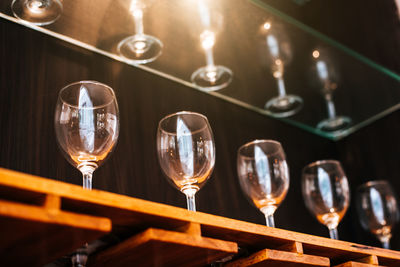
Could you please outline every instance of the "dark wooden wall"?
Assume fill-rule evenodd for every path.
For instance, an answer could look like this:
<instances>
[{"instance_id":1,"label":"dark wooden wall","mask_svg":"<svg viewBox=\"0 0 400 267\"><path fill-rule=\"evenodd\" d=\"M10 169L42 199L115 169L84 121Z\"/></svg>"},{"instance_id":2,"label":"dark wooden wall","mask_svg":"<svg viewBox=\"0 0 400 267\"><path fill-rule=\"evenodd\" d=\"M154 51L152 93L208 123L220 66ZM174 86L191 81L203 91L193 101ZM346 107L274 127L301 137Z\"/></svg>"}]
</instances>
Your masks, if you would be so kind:
<instances>
[{"instance_id":1,"label":"dark wooden wall","mask_svg":"<svg viewBox=\"0 0 400 267\"><path fill-rule=\"evenodd\" d=\"M208 95L129 66L72 46L21 26L0 19L0 166L11 169L81 185L81 175L63 157L57 147L53 126L53 115L58 92L66 84L80 80L98 80L114 88L119 103L121 132L116 149L105 164L94 173L94 188L182 207L186 206L184 195L171 187L161 173L156 155L156 128L159 120L167 114L182 110L198 111L208 117L215 136L217 155L216 167L210 180L198 194L197 199L198 210L237 219L263 224L264 218L261 213L251 206L240 190L236 173L236 155L238 147L244 143L257 138L275 139L281 142L285 149L290 167L291 181L290 189L286 199L276 213L276 225L281 228L328 237L328 231L309 214L302 201L300 185L300 175L302 167L311 161L327 158L336 158L343 161L353 189L365 179L386 178L395 183L399 194L398 184L400 142L398 142L400 113L396 113L372 125L337 143L324 139L278 121L252 112ZM374 238L362 231L352 208L339 227L340 239L376 245ZM392 246L400 250L399 230Z\"/></svg>"}]
</instances>

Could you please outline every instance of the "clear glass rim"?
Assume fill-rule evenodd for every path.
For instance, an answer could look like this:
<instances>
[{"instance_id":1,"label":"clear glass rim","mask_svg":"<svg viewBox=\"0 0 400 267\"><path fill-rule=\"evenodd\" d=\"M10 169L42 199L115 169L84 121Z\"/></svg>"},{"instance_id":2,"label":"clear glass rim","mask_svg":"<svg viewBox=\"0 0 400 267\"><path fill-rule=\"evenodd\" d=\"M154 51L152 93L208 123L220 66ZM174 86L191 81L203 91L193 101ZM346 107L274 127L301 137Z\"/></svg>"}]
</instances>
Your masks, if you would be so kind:
<instances>
[{"instance_id":1,"label":"clear glass rim","mask_svg":"<svg viewBox=\"0 0 400 267\"><path fill-rule=\"evenodd\" d=\"M306 165L303 169L303 173L304 173L306 169L310 168L324 164L331 163L337 164L337 165L341 166L341 165L340 161L332 159L327 159L325 160L318 160L310 163Z\"/></svg>"},{"instance_id":2,"label":"clear glass rim","mask_svg":"<svg viewBox=\"0 0 400 267\"><path fill-rule=\"evenodd\" d=\"M250 157L242 155L241 154L240 152L244 149L250 146L255 144L259 144L270 143L278 146L277 152L279 150L283 150L281 143L275 140L269 139L255 139L255 140L248 142L239 147L238 151L238 155L249 158L253 158L254 157ZM276 153L275 151L274 155Z\"/></svg>"},{"instance_id":3,"label":"clear glass rim","mask_svg":"<svg viewBox=\"0 0 400 267\"><path fill-rule=\"evenodd\" d=\"M177 112L167 115L160 120L158 124L158 128L160 131L169 135L176 135L176 132L173 132L167 131L161 127L161 124L166 120L173 117L180 115L195 115L204 119L206 123L205 122L205 126L195 131L191 131L191 134L195 134L195 133L203 131L209 124L208 120L206 116L200 113L191 111L180 111L178 112Z\"/></svg>"},{"instance_id":4,"label":"clear glass rim","mask_svg":"<svg viewBox=\"0 0 400 267\"><path fill-rule=\"evenodd\" d=\"M109 86L103 83L91 80L84 80L82 81L74 82L67 85L63 87L60 91L58 96L61 102L66 105L73 108L78 109L85 109L89 110L101 108L109 105L116 101L116 97L114 92L112 88ZM101 105L97 105L92 107L80 107L76 105L71 104L65 101L61 96L64 91L74 85L78 85L76 84L94 84L102 86L102 87L107 88L112 95L112 100L107 103Z\"/></svg>"},{"instance_id":5,"label":"clear glass rim","mask_svg":"<svg viewBox=\"0 0 400 267\"><path fill-rule=\"evenodd\" d=\"M383 184L388 186L391 187L390 183L386 180L381 179L379 180L372 180L364 183L358 186L360 187L357 188L366 188L371 187L375 185Z\"/></svg>"}]
</instances>

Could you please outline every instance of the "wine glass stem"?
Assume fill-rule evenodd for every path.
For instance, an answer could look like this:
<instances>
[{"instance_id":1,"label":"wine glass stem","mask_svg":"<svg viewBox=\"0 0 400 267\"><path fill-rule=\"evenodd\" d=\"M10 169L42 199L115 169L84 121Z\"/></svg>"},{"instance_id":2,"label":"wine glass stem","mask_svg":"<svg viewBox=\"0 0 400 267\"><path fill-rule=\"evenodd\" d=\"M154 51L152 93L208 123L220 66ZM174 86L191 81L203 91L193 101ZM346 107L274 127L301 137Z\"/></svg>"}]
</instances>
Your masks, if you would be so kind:
<instances>
[{"instance_id":1,"label":"wine glass stem","mask_svg":"<svg viewBox=\"0 0 400 267\"><path fill-rule=\"evenodd\" d=\"M191 211L196 211L195 197L194 193L193 195L186 195L187 201L187 209Z\"/></svg>"},{"instance_id":2,"label":"wine glass stem","mask_svg":"<svg viewBox=\"0 0 400 267\"><path fill-rule=\"evenodd\" d=\"M389 240L384 240L386 241L382 241L382 247L386 249L390 249L390 244Z\"/></svg>"},{"instance_id":3,"label":"wine glass stem","mask_svg":"<svg viewBox=\"0 0 400 267\"><path fill-rule=\"evenodd\" d=\"M328 117L331 119L336 117L336 112L334 102L330 99L326 101L328 114Z\"/></svg>"},{"instance_id":4,"label":"wine glass stem","mask_svg":"<svg viewBox=\"0 0 400 267\"><path fill-rule=\"evenodd\" d=\"M266 221L266 226L271 227L275 227L274 219L273 214L269 215L265 215Z\"/></svg>"},{"instance_id":5,"label":"wine glass stem","mask_svg":"<svg viewBox=\"0 0 400 267\"><path fill-rule=\"evenodd\" d=\"M209 69L213 69L215 67L213 54L212 47L210 48L205 49L206 60L207 68Z\"/></svg>"},{"instance_id":6,"label":"wine glass stem","mask_svg":"<svg viewBox=\"0 0 400 267\"><path fill-rule=\"evenodd\" d=\"M338 240L339 238L337 228L333 228L329 229L330 238L333 239L334 239Z\"/></svg>"},{"instance_id":7,"label":"wine glass stem","mask_svg":"<svg viewBox=\"0 0 400 267\"><path fill-rule=\"evenodd\" d=\"M134 19L135 25L135 34L138 35L142 35L144 34L143 17L143 11L140 9L135 9L133 12Z\"/></svg>"},{"instance_id":8,"label":"wine glass stem","mask_svg":"<svg viewBox=\"0 0 400 267\"><path fill-rule=\"evenodd\" d=\"M92 190L92 177L93 173L91 172L84 172L83 175L83 188L88 190Z\"/></svg>"},{"instance_id":9,"label":"wine glass stem","mask_svg":"<svg viewBox=\"0 0 400 267\"><path fill-rule=\"evenodd\" d=\"M286 91L284 81L282 77L278 77L280 78L277 78L278 88L278 92L280 97L282 97L286 96Z\"/></svg>"}]
</instances>

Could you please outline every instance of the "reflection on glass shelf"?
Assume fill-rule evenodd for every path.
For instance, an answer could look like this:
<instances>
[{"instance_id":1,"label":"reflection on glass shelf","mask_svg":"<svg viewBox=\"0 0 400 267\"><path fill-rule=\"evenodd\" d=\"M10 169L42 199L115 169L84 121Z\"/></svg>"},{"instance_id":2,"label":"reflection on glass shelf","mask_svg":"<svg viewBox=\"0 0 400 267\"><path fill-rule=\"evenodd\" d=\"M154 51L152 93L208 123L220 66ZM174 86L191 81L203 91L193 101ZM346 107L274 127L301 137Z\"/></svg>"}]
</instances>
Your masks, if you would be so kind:
<instances>
[{"instance_id":1,"label":"reflection on glass shelf","mask_svg":"<svg viewBox=\"0 0 400 267\"><path fill-rule=\"evenodd\" d=\"M186 0L155 1L153 5L146 7L145 15L135 17L130 8L132 0L99 0L95 1L64 1L63 13L55 22L45 27L39 27L23 23L24 25L109 57L167 78L194 89L213 91L216 84L223 84L218 92L207 92L210 94L259 113L271 116L321 136L335 140L345 136L395 110L400 108L400 76L395 74L311 29L271 8L260 0L244 1L204 1L204 9L209 11L210 16L202 19L197 1ZM140 66L118 53L118 45L124 38L140 31L140 25L145 25L147 36L156 36L163 44L162 53L156 60ZM296 107L287 109L292 112L280 116L265 108L266 102L278 96L296 96L295 100L285 99L277 107L287 107L292 102L298 103ZM11 1L0 1L0 16L11 21L19 22L13 15L10 7ZM205 67L206 74L202 76L215 84L202 84L195 79L194 71ZM270 31L276 25L280 25L281 29L268 36L268 29L261 30L267 21L272 22ZM326 67L328 88L324 84L323 63ZM288 46L290 63L283 56ZM311 55L321 47L319 59ZM221 73L212 67L224 66ZM327 57L321 48L329 52ZM271 55L280 55L271 60ZM319 124L327 119L326 125ZM317 65L319 60L320 68L319 74ZM223 82L219 83L218 78L223 78ZM231 81L232 73L236 74ZM275 46L279 47L277 54Z\"/></svg>"},{"instance_id":2,"label":"reflection on glass shelf","mask_svg":"<svg viewBox=\"0 0 400 267\"><path fill-rule=\"evenodd\" d=\"M11 9L15 17L27 22L32 23L39 26L51 24L59 18L62 12L63 8L62 3L58 0L13 0L11 4Z\"/></svg>"},{"instance_id":3,"label":"reflection on glass shelf","mask_svg":"<svg viewBox=\"0 0 400 267\"><path fill-rule=\"evenodd\" d=\"M221 14L210 8L210 1L204 0L197 0L197 5L201 28L200 39L201 45L205 53L206 59L206 66L197 69L191 76L191 80L196 86L205 91L215 91L227 87L232 80L233 74L231 70L223 66L215 65L214 62L213 48L215 44L217 32L222 29L223 21L223 17Z\"/></svg>"},{"instance_id":4,"label":"reflection on glass shelf","mask_svg":"<svg viewBox=\"0 0 400 267\"><path fill-rule=\"evenodd\" d=\"M162 51L163 45L160 40L153 36L144 34L143 17L143 10L148 6L150 1L145 2L144 0L132 0L129 9L134 19L135 29L135 34L124 39L118 44L117 49L118 53L124 58L133 64L145 64L153 61L160 56Z\"/></svg>"},{"instance_id":5,"label":"reflection on glass shelf","mask_svg":"<svg viewBox=\"0 0 400 267\"><path fill-rule=\"evenodd\" d=\"M291 42L286 34L283 26L276 22L266 21L261 28L265 31L269 65L273 76L277 82L279 96L270 99L265 105L265 109L269 111L273 117L287 117L297 113L303 107L303 101L300 96L292 95L287 95L284 80L284 73L285 69L289 64L292 58Z\"/></svg>"},{"instance_id":6,"label":"reflection on glass shelf","mask_svg":"<svg viewBox=\"0 0 400 267\"><path fill-rule=\"evenodd\" d=\"M343 130L349 127L351 123L351 119L346 116L337 116L336 111L335 105L333 99L333 93L337 90L339 82L339 78L338 71L334 66L333 60L329 57L329 52L324 49L317 49L312 52L312 56L315 60L312 77L316 77L317 86L321 88L321 92L324 99L326 103L328 118L324 119L317 124L317 128L323 131L330 132L334 132L338 131Z\"/></svg>"}]
</instances>

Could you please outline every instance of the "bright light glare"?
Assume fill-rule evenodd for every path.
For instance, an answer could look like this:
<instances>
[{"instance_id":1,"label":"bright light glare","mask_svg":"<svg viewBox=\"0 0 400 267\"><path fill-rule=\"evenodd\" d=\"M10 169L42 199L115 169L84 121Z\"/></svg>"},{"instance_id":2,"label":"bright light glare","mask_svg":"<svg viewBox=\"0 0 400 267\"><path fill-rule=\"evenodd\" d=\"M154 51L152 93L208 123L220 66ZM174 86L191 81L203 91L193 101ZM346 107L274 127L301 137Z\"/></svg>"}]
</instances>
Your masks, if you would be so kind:
<instances>
[{"instance_id":1,"label":"bright light glare","mask_svg":"<svg viewBox=\"0 0 400 267\"><path fill-rule=\"evenodd\" d=\"M140 9L132 9L132 13L135 18L142 18L143 16L143 11Z\"/></svg>"},{"instance_id":2,"label":"bright light glare","mask_svg":"<svg viewBox=\"0 0 400 267\"><path fill-rule=\"evenodd\" d=\"M200 35L201 43L201 44L204 49L209 49L213 47L215 43L215 35L212 31L206 30Z\"/></svg>"},{"instance_id":3,"label":"bright light glare","mask_svg":"<svg viewBox=\"0 0 400 267\"><path fill-rule=\"evenodd\" d=\"M145 46L146 48L146 43L142 41L138 41L140 42L136 42L135 45L134 44L136 50L144 50Z\"/></svg>"},{"instance_id":4,"label":"bright light glare","mask_svg":"<svg viewBox=\"0 0 400 267\"><path fill-rule=\"evenodd\" d=\"M312 52L312 56L316 59L319 58L320 54L321 53L317 50L315 50Z\"/></svg>"},{"instance_id":5,"label":"bright light glare","mask_svg":"<svg viewBox=\"0 0 400 267\"><path fill-rule=\"evenodd\" d=\"M269 30L271 28L271 24L269 22L265 22L267 23L264 23L263 27L265 30Z\"/></svg>"}]
</instances>

